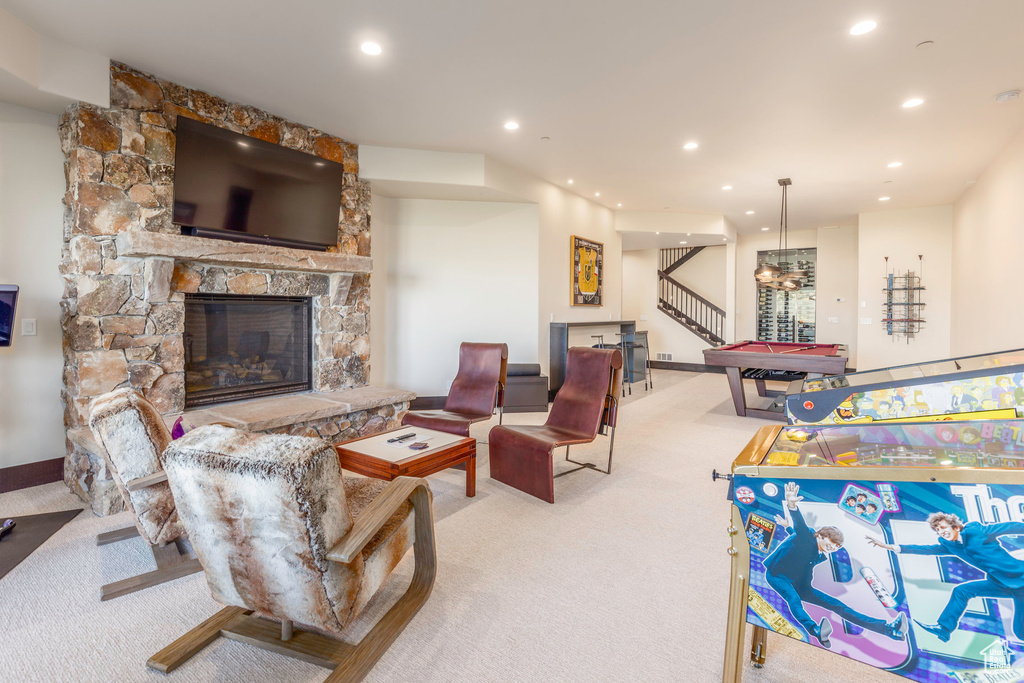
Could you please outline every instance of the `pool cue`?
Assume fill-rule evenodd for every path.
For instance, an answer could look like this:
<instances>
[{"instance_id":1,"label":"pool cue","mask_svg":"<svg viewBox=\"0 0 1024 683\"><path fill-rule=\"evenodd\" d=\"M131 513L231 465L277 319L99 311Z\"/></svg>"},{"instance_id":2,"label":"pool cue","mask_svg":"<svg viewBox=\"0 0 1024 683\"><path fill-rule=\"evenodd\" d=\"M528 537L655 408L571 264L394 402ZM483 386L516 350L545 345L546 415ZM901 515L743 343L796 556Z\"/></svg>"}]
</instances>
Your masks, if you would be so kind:
<instances>
[{"instance_id":1,"label":"pool cue","mask_svg":"<svg viewBox=\"0 0 1024 683\"><path fill-rule=\"evenodd\" d=\"M779 351L779 353L795 353L798 351L805 351L809 349L814 348L813 346L802 346L799 348L792 348L787 351Z\"/></svg>"}]
</instances>

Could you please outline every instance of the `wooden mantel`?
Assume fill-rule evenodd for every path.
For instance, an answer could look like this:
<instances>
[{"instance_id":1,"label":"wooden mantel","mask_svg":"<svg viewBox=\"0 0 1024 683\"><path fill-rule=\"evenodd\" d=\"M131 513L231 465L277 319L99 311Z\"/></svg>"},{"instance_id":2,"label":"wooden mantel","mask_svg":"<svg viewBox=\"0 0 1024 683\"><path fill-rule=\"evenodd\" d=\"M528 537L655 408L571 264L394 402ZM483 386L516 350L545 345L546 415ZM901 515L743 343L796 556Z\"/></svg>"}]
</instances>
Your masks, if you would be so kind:
<instances>
[{"instance_id":1,"label":"wooden mantel","mask_svg":"<svg viewBox=\"0 0 1024 683\"><path fill-rule=\"evenodd\" d=\"M322 252L188 236L136 231L121 232L116 239L118 257L155 257L172 258L179 261L194 261L229 266L323 273L372 273L372 262L371 257Z\"/></svg>"}]
</instances>

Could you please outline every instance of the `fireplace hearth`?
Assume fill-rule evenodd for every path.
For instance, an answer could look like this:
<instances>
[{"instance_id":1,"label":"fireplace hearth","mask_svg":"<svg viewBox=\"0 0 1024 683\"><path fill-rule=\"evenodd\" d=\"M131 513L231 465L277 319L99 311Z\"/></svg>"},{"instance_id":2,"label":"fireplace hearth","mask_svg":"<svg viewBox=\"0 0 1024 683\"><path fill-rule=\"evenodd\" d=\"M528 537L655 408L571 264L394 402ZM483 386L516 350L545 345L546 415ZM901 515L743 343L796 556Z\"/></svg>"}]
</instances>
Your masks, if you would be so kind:
<instances>
[{"instance_id":1,"label":"fireplace hearth","mask_svg":"<svg viewBox=\"0 0 1024 683\"><path fill-rule=\"evenodd\" d=\"M288 297L220 294L187 294L185 301L185 406L190 407L308 390L312 388L311 339L312 299L308 297Z\"/></svg>"}]
</instances>

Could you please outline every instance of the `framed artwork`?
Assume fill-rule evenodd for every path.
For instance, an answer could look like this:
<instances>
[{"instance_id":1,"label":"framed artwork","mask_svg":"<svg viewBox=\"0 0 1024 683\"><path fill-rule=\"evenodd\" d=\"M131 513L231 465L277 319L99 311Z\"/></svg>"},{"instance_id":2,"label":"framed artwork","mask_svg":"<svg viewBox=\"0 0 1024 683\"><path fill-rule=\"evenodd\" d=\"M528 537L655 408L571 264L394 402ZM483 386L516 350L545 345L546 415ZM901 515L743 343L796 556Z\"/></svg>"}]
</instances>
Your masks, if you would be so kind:
<instances>
[{"instance_id":1,"label":"framed artwork","mask_svg":"<svg viewBox=\"0 0 1024 683\"><path fill-rule=\"evenodd\" d=\"M571 238L571 306L601 306L603 290L603 244L574 235Z\"/></svg>"}]
</instances>

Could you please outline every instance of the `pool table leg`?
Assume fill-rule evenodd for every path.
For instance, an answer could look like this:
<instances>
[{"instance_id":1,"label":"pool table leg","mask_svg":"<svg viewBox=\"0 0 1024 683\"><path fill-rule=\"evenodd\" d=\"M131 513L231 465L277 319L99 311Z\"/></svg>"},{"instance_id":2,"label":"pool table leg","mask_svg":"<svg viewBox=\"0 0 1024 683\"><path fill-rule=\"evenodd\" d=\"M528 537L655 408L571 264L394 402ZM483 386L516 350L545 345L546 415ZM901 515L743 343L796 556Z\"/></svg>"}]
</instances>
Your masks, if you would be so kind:
<instances>
[{"instance_id":1,"label":"pool table leg","mask_svg":"<svg viewBox=\"0 0 1024 683\"><path fill-rule=\"evenodd\" d=\"M727 376L734 405L738 416L746 416L746 408L742 382L741 368L737 367L726 367L725 370Z\"/></svg>"},{"instance_id":2,"label":"pool table leg","mask_svg":"<svg viewBox=\"0 0 1024 683\"><path fill-rule=\"evenodd\" d=\"M762 397L767 397L768 395L766 387L765 380L760 379L756 379L755 383L757 390L758 395Z\"/></svg>"}]
</instances>

